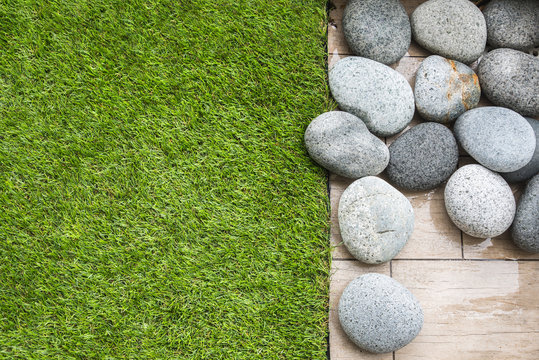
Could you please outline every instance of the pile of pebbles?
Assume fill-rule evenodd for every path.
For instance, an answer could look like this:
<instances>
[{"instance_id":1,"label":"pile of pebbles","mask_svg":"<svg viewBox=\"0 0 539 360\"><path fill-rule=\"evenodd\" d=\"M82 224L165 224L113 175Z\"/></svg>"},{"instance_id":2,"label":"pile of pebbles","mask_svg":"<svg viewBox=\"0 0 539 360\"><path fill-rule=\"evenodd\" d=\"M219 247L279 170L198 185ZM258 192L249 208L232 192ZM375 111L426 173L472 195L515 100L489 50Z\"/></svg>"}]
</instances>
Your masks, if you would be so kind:
<instances>
[{"instance_id":1,"label":"pile of pebbles","mask_svg":"<svg viewBox=\"0 0 539 360\"><path fill-rule=\"evenodd\" d=\"M387 262L399 253L411 235L414 224L413 207L399 189L422 191L433 189L446 183L444 195L446 210L453 223L466 234L482 238L498 236L510 228L514 243L524 251L539 253L539 119L539 66L539 58L529 53L539 46L539 0L491 0L482 11L469 0L430 0L423 3L408 17L399 0L349 0L344 12L343 29L346 40L355 55L338 61L329 72L330 90L341 111L332 111L318 116L305 130L305 145L312 159L333 173L356 180L343 192L338 209L339 225L344 244L355 259L372 265ZM375 353L391 352L405 346L419 334L423 323L423 314L417 299L402 285L388 276L371 273L358 277L349 284L342 295L338 308L341 326L352 341L364 350ZM432 54L422 62L417 72L413 89L402 75L388 66L403 57L413 39ZM416 112L425 121L404 132L388 147L381 138L397 135L409 125ZM458 168L459 146L479 163ZM518 206L508 182L527 182ZM496 106L477 107L482 94ZM387 181L375 176L385 171Z\"/></svg>"}]
</instances>

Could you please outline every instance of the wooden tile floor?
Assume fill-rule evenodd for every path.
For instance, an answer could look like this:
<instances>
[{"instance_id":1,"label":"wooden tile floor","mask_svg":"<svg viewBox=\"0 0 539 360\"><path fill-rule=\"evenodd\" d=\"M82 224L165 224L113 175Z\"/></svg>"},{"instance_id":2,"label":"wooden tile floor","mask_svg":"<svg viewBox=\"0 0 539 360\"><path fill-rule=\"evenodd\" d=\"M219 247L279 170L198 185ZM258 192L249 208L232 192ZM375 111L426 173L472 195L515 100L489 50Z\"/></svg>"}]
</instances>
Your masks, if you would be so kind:
<instances>
[{"instance_id":1,"label":"wooden tile floor","mask_svg":"<svg viewBox=\"0 0 539 360\"><path fill-rule=\"evenodd\" d=\"M442 187L428 192L403 192L412 203L415 215L415 226L413 234L404 249L390 263L374 266L363 264L353 258L342 244L337 217L337 206L342 192L353 181L330 173L329 181L331 212L331 242L334 247L330 288L329 354L331 360L358 359L433 359L539 359L539 254L528 254L517 249L513 244L508 233L492 239L477 239L464 234L452 224L445 210ZM413 292L423 307L425 321L421 333L411 344L392 354L374 355L360 351L345 335L338 322L337 305L343 290L350 281L366 272L376 272L392 276ZM330 68L338 59L352 55L343 37L341 22L346 0L331 0L328 29L328 64ZM413 87L415 73L420 63L429 53L412 42L407 55L392 67L403 74ZM410 14L423 0L403 0L406 10ZM461 151L460 166L475 162ZM522 189L522 185L511 186L517 199ZM480 106L490 105L487 99L481 99ZM387 138L385 143L390 144L394 138ZM418 123L419 119L415 118L410 126Z\"/></svg>"}]
</instances>

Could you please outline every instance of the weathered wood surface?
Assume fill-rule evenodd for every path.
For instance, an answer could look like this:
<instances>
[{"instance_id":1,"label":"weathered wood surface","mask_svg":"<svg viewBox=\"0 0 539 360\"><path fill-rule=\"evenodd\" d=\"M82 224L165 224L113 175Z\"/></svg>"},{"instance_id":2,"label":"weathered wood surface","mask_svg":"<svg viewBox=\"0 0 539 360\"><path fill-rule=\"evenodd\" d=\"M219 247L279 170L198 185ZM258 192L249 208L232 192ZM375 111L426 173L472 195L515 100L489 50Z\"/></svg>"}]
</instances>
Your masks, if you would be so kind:
<instances>
[{"instance_id":1,"label":"weathered wood surface","mask_svg":"<svg viewBox=\"0 0 539 360\"><path fill-rule=\"evenodd\" d=\"M376 266L369 266L354 260L342 243L338 225L337 209L340 196L352 181L330 173L329 182L331 213L331 243L334 247L330 287L329 342L331 360L356 359L404 360L422 359L539 359L539 255L526 253L517 249L511 240L508 232L491 239L477 239L462 233L450 220L446 212L443 197L443 187L427 192L403 192L414 206L415 221L414 232L406 245L392 262ZM367 272L377 272L392 276L411 290L421 303L425 313L425 324L419 336L409 345L393 354L373 355L361 351L347 339L338 322L337 305L343 290L351 280ZM329 69L338 60L351 55L342 32L342 17L346 0L332 0L328 28L328 63ZM429 52L412 43L406 56L391 66L403 75L413 87L416 70ZM423 0L403 0L406 11L409 15ZM461 149L459 167L475 162ZM520 195L522 185L511 186L516 197ZM482 96L479 106L491 106L490 102ZM408 128L417 124L422 120L416 115ZM389 145L399 135L383 139Z\"/></svg>"}]
</instances>

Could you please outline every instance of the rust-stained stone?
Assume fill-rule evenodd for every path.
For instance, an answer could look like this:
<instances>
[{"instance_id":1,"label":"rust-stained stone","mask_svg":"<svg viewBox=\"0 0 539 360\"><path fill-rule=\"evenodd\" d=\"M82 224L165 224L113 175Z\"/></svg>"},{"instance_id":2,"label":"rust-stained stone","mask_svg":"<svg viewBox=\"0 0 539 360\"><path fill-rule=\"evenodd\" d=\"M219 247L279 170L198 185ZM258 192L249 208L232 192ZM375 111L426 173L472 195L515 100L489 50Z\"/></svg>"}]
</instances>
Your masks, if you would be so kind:
<instances>
[{"instance_id":1,"label":"rust-stained stone","mask_svg":"<svg viewBox=\"0 0 539 360\"><path fill-rule=\"evenodd\" d=\"M481 92L477 76L472 69L462 63L444 58L437 55L431 55L422 62L417 71L416 76L414 92L416 104L416 108L421 116L427 120L442 123L449 123L454 121L462 114L466 111L476 107L479 103Z\"/></svg>"}]
</instances>

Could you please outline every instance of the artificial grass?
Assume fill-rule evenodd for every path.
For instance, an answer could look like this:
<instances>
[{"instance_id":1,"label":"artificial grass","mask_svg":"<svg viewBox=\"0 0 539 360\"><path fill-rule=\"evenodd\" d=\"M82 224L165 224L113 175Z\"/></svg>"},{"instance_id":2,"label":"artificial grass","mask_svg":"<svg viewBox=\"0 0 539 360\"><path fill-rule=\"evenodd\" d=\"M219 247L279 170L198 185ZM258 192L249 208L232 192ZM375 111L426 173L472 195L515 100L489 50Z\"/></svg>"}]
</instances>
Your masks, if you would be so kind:
<instances>
[{"instance_id":1,"label":"artificial grass","mask_svg":"<svg viewBox=\"0 0 539 360\"><path fill-rule=\"evenodd\" d=\"M314 117L331 108L325 76L325 1L138 0L6 1L0 3L0 348L0 359L119 359L123 358L200 359L321 359L326 357L329 255L327 199L325 173L308 159L302 140L304 129Z\"/></svg>"}]
</instances>

